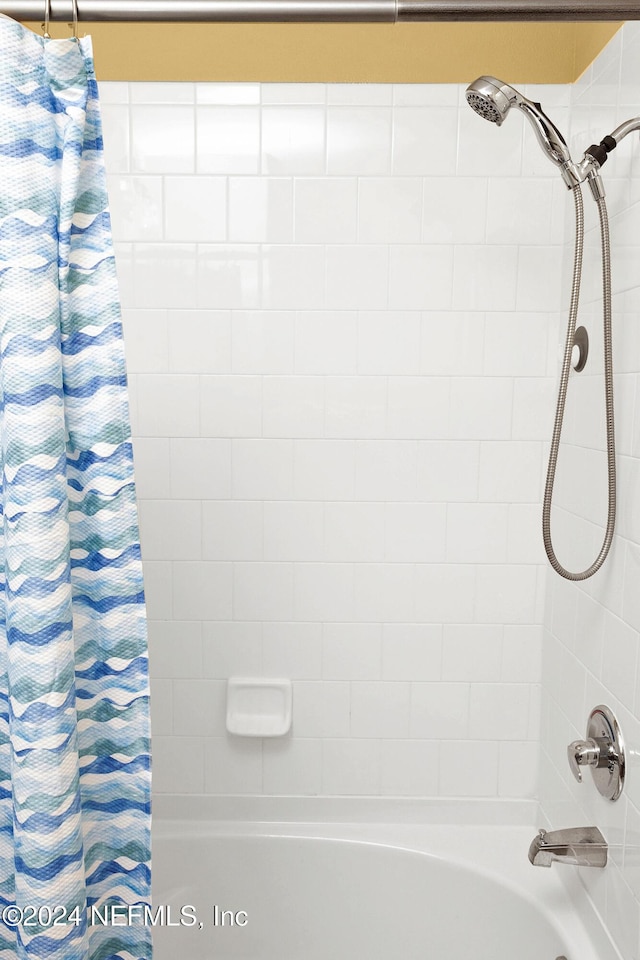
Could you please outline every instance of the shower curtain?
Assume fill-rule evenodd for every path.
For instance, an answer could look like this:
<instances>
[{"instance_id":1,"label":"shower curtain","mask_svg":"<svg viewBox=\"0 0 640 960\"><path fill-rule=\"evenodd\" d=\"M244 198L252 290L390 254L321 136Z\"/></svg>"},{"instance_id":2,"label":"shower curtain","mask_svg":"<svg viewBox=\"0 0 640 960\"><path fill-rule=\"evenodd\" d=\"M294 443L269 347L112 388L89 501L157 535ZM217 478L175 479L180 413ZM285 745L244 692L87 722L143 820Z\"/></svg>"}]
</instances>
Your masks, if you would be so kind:
<instances>
[{"instance_id":1,"label":"shower curtain","mask_svg":"<svg viewBox=\"0 0 640 960\"><path fill-rule=\"evenodd\" d=\"M0 16L0 478L0 959L35 957L52 960L134 960L152 955L143 907L150 902L150 768L146 626L121 327L102 152L101 125L90 39L45 40L8 18Z\"/></svg>"}]
</instances>

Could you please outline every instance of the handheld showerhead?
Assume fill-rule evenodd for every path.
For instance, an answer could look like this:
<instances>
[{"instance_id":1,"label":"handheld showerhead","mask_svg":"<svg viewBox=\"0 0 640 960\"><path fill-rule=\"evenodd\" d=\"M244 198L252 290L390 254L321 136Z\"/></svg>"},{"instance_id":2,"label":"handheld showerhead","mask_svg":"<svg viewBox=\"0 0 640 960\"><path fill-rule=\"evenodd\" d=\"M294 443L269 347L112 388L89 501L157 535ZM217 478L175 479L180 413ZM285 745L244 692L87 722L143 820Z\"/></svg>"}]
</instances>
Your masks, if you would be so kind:
<instances>
[{"instance_id":1,"label":"handheld showerhead","mask_svg":"<svg viewBox=\"0 0 640 960\"><path fill-rule=\"evenodd\" d=\"M515 106L524 113L531 123L541 146L547 155L557 166L564 167L571 162L571 157L563 136L554 124L543 112L540 104L529 100L508 84L491 76L481 76L467 87L466 96L467 102L476 113L486 120L501 125L510 109Z\"/></svg>"}]
</instances>

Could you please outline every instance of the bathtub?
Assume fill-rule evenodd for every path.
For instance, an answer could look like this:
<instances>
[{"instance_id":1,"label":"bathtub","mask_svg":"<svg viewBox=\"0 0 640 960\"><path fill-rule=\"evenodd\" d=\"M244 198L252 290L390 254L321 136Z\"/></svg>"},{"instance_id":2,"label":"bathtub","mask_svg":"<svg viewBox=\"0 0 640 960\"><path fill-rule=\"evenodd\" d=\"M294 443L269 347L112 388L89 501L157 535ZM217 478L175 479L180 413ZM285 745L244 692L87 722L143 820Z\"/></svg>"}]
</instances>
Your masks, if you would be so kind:
<instances>
[{"instance_id":1,"label":"bathtub","mask_svg":"<svg viewBox=\"0 0 640 960\"><path fill-rule=\"evenodd\" d=\"M596 917L581 919L575 905L580 894L573 867L533 868L526 853L536 828L532 805L483 805L314 800L221 801L186 798L158 798L154 813L154 913L154 960L513 960L621 960Z\"/></svg>"}]
</instances>

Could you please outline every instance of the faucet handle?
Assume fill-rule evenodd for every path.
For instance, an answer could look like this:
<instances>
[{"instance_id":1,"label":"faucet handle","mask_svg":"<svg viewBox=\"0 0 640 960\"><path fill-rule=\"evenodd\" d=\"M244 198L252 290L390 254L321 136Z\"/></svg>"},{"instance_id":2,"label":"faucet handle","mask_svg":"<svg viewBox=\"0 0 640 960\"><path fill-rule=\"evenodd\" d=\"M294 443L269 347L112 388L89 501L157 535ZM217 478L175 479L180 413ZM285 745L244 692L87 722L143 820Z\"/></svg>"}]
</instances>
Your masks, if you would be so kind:
<instances>
[{"instance_id":1,"label":"faucet handle","mask_svg":"<svg viewBox=\"0 0 640 960\"><path fill-rule=\"evenodd\" d=\"M581 766L592 766L597 767L600 761L601 755L601 747L594 739L589 738L585 740L577 740L572 742L567 748L567 752L569 764L571 771L578 782L582 783L582 775Z\"/></svg>"}]
</instances>

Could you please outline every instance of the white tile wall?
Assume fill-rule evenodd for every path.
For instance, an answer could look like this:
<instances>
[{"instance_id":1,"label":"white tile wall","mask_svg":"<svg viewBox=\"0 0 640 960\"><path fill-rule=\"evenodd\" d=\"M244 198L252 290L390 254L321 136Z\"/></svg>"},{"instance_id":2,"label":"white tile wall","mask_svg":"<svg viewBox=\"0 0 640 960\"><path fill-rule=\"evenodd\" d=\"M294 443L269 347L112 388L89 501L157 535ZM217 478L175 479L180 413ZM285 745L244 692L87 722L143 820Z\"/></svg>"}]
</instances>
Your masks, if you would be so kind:
<instances>
[{"instance_id":1,"label":"white tile wall","mask_svg":"<svg viewBox=\"0 0 640 960\"><path fill-rule=\"evenodd\" d=\"M544 450L552 415L564 218L552 215L552 201L563 201L552 166L527 169L536 145L516 117L499 132L473 115L454 85L104 84L106 147L123 303L149 611L154 704L155 789L160 792L534 796L535 786L543 578L538 526ZM224 680L230 675L290 676L294 683L293 735L273 744L228 737L224 727ZM545 100L566 109L562 88L548 88ZM538 276L549 268L554 277L541 290ZM620 634L618 672L629 640Z\"/></svg>"},{"instance_id":2,"label":"white tile wall","mask_svg":"<svg viewBox=\"0 0 640 960\"><path fill-rule=\"evenodd\" d=\"M637 880L637 852L640 797L637 758L640 741L640 689L637 669L640 621L638 617L639 530L636 521L638 498L638 420L635 400L640 376L640 344L637 338L637 317L627 313L626 303L638 299L640 276L637 243L640 208L635 200L640 174L640 146L637 133L623 141L603 171L611 218L618 457L618 523L611 554L596 577L578 584L564 582L549 570L543 646L541 800L550 825L554 827L591 823L598 825L611 845L611 863L601 877L581 877L626 960L640 957L640 891ZM596 555L602 539L605 504L602 411L603 379L601 371L598 234L592 230L586 238L593 252L588 264L594 283L586 287L583 314L594 345L594 361L569 384L574 393L568 409L554 520L561 560L586 567ZM637 24L627 23L573 89L570 114L572 142L587 144L592 131L597 138L640 111L640 30ZM603 800L593 787L589 773L580 787L569 774L565 753L567 742L583 737L590 708L603 701L614 709L620 721L630 754L626 792L615 805ZM594 225L593 205L587 192L588 224ZM569 285L569 264L566 256L562 285Z\"/></svg>"}]
</instances>

